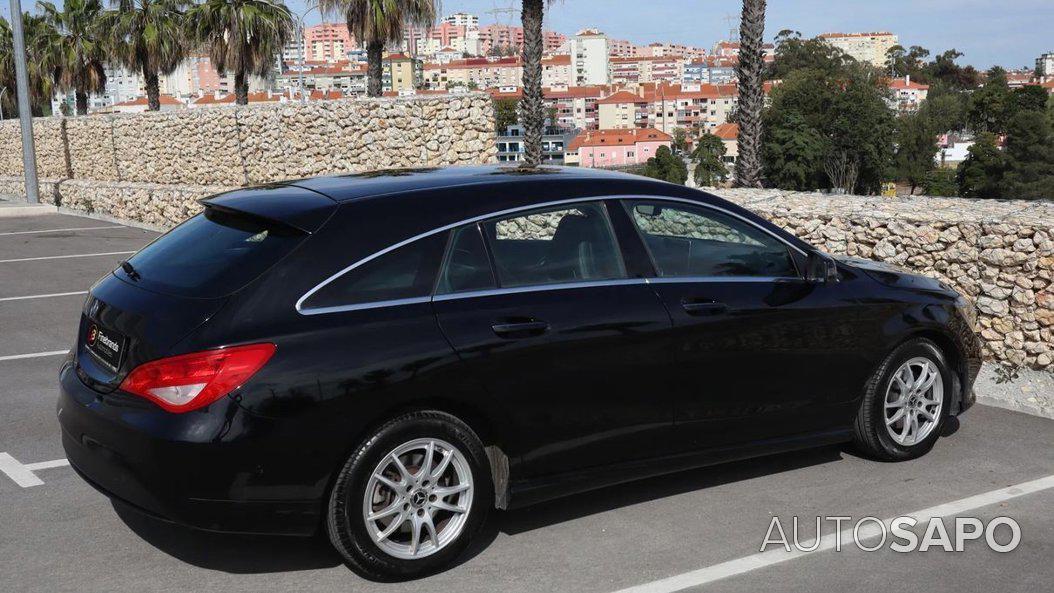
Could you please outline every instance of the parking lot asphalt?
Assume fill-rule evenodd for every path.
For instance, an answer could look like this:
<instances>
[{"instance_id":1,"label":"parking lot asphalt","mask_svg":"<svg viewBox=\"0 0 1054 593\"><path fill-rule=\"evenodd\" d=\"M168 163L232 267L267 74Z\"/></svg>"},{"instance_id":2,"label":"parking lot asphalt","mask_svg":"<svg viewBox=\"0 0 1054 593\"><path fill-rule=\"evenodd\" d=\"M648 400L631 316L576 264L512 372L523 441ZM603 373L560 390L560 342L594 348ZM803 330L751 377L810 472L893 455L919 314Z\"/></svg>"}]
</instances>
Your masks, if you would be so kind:
<instances>
[{"instance_id":1,"label":"parking lot asphalt","mask_svg":"<svg viewBox=\"0 0 1054 593\"><path fill-rule=\"evenodd\" d=\"M929 455L907 463L878 463L858 457L848 448L830 447L735 463L613 487L521 510L494 513L479 541L461 563L442 573L412 583L369 583L343 567L324 539L269 538L201 533L156 521L109 502L65 466L54 411L57 367L73 340L84 290L157 234L74 216L52 215L0 220L0 590L21 591L455 591L642 591L873 590L926 591L1048 590L1054 573L1054 421L978 405L951 427ZM812 537L815 517L889 518L918 512L954 517L1013 517L1021 527L1021 543L1013 552L997 553L976 540L963 551L864 552L849 543L843 549L784 556L758 552L774 516L786 527L796 515L804 526L803 543ZM824 521L823 534L835 532L834 524Z\"/></svg>"}]
</instances>

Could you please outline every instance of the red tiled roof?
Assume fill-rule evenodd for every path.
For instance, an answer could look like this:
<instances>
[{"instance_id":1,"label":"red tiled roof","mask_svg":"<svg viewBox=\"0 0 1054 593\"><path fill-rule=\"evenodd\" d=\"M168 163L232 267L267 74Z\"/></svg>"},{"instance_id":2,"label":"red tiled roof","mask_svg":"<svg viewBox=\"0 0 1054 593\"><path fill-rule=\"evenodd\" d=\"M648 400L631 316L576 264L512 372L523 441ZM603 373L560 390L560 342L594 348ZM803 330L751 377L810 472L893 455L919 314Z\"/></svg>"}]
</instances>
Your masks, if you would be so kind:
<instances>
[{"instance_id":1,"label":"red tiled roof","mask_svg":"<svg viewBox=\"0 0 1054 593\"><path fill-rule=\"evenodd\" d=\"M558 54L541 59L543 65L570 65L571 61L571 56L568 54Z\"/></svg>"},{"instance_id":2,"label":"red tiled roof","mask_svg":"<svg viewBox=\"0 0 1054 593\"><path fill-rule=\"evenodd\" d=\"M581 86L577 87L568 87L565 89L557 89L549 88L543 89L543 94L546 99L591 98L600 98L607 95L611 92L611 87L605 86Z\"/></svg>"},{"instance_id":3,"label":"red tiled roof","mask_svg":"<svg viewBox=\"0 0 1054 593\"><path fill-rule=\"evenodd\" d=\"M131 100L115 104L113 107L144 106L148 105L148 99L145 95ZM176 105L183 106L183 103L169 95L160 95L159 100L160 106L169 105L173 106Z\"/></svg>"},{"instance_id":4,"label":"red tiled roof","mask_svg":"<svg viewBox=\"0 0 1054 593\"><path fill-rule=\"evenodd\" d=\"M735 140L738 136L739 126L735 123L724 123L719 125L714 129L713 134L724 140Z\"/></svg>"},{"instance_id":5,"label":"red tiled roof","mask_svg":"<svg viewBox=\"0 0 1054 593\"><path fill-rule=\"evenodd\" d=\"M889 84L889 88L899 90L913 89L918 90L928 90L930 85L921 84L913 81L909 81L899 78L892 80Z\"/></svg>"},{"instance_id":6,"label":"red tiled roof","mask_svg":"<svg viewBox=\"0 0 1054 593\"><path fill-rule=\"evenodd\" d=\"M640 142L671 141L673 137L654 128L636 128L632 129L598 130L583 133L575 137L567 149L573 151L585 146L599 146L632 145Z\"/></svg>"},{"instance_id":7,"label":"red tiled roof","mask_svg":"<svg viewBox=\"0 0 1054 593\"><path fill-rule=\"evenodd\" d=\"M647 102L645 98L628 91L619 91L614 94L602 99L598 101L598 105L605 104L640 103L644 103Z\"/></svg>"},{"instance_id":8,"label":"red tiled roof","mask_svg":"<svg viewBox=\"0 0 1054 593\"><path fill-rule=\"evenodd\" d=\"M877 32L847 33L836 32L824 33L817 36L822 39L833 38L869 37L876 36L892 36L892 32L881 31Z\"/></svg>"},{"instance_id":9,"label":"red tiled roof","mask_svg":"<svg viewBox=\"0 0 1054 593\"><path fill-rule=\"evenodd\" d=\"M515 91L509 92L504 92L497 88L486 89L487 91L493 99L521 99L523 96L523 90L521 87L517 87Z\"/></svg>"}]
</instances>

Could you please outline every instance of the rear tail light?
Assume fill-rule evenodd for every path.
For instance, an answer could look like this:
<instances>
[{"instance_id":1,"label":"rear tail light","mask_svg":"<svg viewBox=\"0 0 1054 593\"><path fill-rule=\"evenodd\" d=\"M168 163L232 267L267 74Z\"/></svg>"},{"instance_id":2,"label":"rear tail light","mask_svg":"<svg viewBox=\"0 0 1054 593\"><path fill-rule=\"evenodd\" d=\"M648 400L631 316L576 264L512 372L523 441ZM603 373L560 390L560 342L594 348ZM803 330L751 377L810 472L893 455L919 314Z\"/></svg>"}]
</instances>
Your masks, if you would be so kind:
<instances>
[{"instance_id":1,"label":"rear tail light","mask_svg":"<svg viewBox=\"0 0 1054 593\"><path fill-rule=\"evenodd\" d=\"M276 349L275 344L263 343L204 351L175 356L147 362L133 369L120 385L121 390L149 399L167 411L179 413L201 408L228 394L242 385L270 359Z\"/></svg>"}]
</instances>

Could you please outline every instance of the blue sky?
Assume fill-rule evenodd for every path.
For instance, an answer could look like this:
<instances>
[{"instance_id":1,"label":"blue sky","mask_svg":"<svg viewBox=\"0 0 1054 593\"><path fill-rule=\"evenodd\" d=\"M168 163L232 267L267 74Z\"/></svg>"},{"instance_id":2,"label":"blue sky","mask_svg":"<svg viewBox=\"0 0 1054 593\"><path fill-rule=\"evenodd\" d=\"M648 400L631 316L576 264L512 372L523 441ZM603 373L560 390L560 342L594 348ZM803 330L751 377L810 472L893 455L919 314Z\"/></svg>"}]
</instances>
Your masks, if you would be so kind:
<instances>
[{"instance_id":1,"label":"blue sky","mask_svg":"<svg viewBox=\"0 0 1054 593\"><path fill-rule=\"evenodd\" d=\"M769 0L766 35L768 39L783 28L796 29L808 36L830 31L890 30L898 34L903 45L922 45L935 52L954 47L966 54L962 61L983 68L997 64L1007 67L1031 67L1039 54L1054 50L1054 0ZM664 40L710 47L718 39L727 37L726 15L739 15L740 0L557 0L547 13L547 26L567 34L588 26L600 28L611 36L641 43ZM463 11L477 13L485 23L496 20L487 11L521 4L520 0L442 0L444 13ZM306 0L286 0L294 11L303 12ZM8 15L7 0L0 0L0 14ZM308 18L309 23L320 21L316 10ZM24 8L33 4L33 0L22 0ZM502 14L502 23L511 17Z\"/></svg>"}]
</instances>

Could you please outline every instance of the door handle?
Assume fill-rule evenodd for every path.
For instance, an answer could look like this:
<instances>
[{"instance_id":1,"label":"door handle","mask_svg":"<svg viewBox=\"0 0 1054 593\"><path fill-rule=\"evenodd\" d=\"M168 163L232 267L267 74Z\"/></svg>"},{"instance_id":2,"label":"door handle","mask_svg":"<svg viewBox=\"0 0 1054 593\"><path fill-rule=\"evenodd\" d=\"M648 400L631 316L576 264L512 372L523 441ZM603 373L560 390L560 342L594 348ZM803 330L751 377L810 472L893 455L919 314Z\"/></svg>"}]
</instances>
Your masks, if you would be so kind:
<instances>
[{"instance_id":1,"label":"door handle","mask_svg":"<svg viewBox=\"0 0 1054 593\"><path fill-rule=\"evenodd\" d=\"M518 338L535 336L543 334L549 329L549 324L544 321L532 319L523 321L514 321L492 324L492 329L497 336L508 338Z\"/></svg>"},{"instance_id":2,"label":"door handle","mask_svg":"<svg viewBox=\"0 0 1054 593\"><path fill-rule=\"evenodd\" d=\"M728 306L722 303L711 300L697 299L699 300L691 300L687 299L682 301L682 307L687 314L694 316L714 316L723 314L728 311Z\"/></svg>"}]
</instances>

